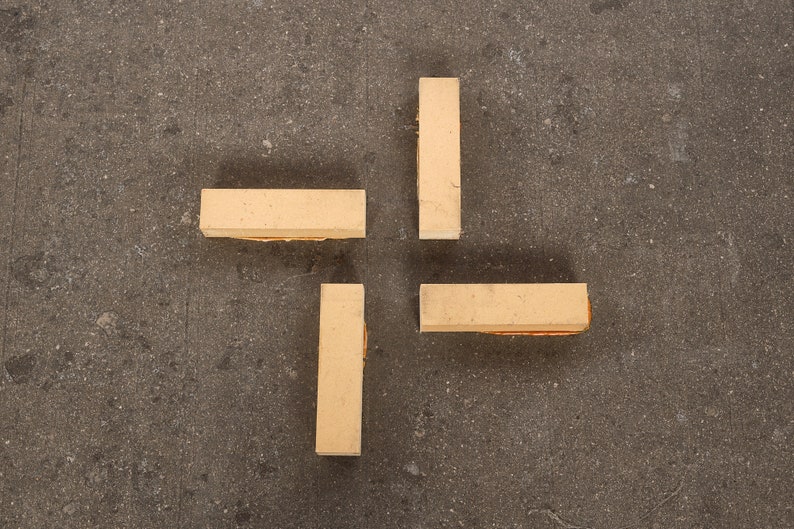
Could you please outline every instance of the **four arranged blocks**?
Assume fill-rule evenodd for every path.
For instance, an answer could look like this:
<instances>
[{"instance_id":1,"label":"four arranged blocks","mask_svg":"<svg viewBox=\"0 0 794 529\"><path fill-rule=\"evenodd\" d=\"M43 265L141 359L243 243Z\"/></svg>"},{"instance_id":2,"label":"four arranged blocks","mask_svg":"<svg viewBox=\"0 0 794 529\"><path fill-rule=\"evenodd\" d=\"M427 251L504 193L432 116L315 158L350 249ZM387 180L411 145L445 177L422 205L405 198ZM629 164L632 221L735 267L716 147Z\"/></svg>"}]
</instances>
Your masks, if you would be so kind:
<instances>
[{"instance_id":1,"label":"four arranged blocks","mask_svg":"<svg viewBox=\"0 0 794 529\"><path fill-rule=\"evenodd\" d=\"M581 333L589 328L591 315L586 283L550 284L421 284L420 289L420 332L476 332L513 335L565 335ZM363 190L251 189L202 189L200 228L206 237L228 237L262 241L364 238L366 229L366 197ZM360 284L321 284L317 395L316 454L330 456L358 456L361 452L363 374L366 346L364 286ZM419 82L419 135L417 147L417 189L419 205L419 239L459 239L461 232L460 123L459 80L455 78L421 78Z\"/></svg>"}]
</instances>

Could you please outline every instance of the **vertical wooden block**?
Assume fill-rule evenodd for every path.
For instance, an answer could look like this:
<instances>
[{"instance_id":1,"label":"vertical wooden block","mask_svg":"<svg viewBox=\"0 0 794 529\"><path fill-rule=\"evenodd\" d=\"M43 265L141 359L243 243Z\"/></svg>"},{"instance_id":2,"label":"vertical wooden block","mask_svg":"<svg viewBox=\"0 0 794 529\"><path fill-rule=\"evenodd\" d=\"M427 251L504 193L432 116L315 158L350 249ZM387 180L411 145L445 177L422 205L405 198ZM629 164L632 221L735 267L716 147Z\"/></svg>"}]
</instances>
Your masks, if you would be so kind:
<instances>
[{"instance_id":1,"label":"vertical wooden block","mask_svg":"<svg viewBox=\"0 0 794 529\"><path fill-rule=\"evenodd\" d=\"M460 165L460 123L459 78L419 78L419 133L417 151L417 186L419 206L419 239L459 239L461 230Z\"/></svg>"},{"instance_id":2,"label":"vertical wooden block","mask_svg":"<svg viewBox=\"0 0 794 529\"><path fill-rule=\"evenodd\" d=\"M591 315L586 283L550 283L545 284L422 284L420 288L420 331L425 332L482 332L504 334L576 334L589 329Z\"/></svg>"},{"instance_id":3,"label":"vertical wooden block","mask_svg":"<svg viewBox=\"0 0 794 529\"><path fill-rule=\"evenodd\" d=\"M361 452L361 432L364 353L366 348L364 313L364 287L360 284L322 284L321 289L316 437L316 451L317 455L342 456L358 456Z\"/></svg>"}]
</instances>

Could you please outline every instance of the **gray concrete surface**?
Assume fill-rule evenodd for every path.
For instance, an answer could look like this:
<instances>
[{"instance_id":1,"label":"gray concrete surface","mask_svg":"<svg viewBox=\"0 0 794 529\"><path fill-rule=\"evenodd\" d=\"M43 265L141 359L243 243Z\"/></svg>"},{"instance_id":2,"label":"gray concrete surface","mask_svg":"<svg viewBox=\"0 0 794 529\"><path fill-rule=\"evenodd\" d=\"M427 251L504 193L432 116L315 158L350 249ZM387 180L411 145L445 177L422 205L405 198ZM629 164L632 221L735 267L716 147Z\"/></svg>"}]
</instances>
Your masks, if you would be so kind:
<instances>
[{"instance_id":1,"label":"gray concrete surface","mask_svg":"<svg viewBox=\"0 0 794 529\"><path fill-rule=\"evenodd\" d=\"M304 5L272 0L74 1L0 2L0 340L0 527L292 527L781 528L794 526L792 309L794 5L786 0L760 2L607 0L512 2L319 2ZM591 331L575 338L530 338L418 333L418 285L424 281L588 281L595 315ZM199 189L213 186L366 187L370 236L365 241L271 244L203 239L198 230ZM354 460L313 455L319 284L330 281L365 282L370 345L365 380L363 456ZM456 243L417 241L415 182L417 78L423 75L461 76L464 236Z\"/></svg>"}]
</instances>

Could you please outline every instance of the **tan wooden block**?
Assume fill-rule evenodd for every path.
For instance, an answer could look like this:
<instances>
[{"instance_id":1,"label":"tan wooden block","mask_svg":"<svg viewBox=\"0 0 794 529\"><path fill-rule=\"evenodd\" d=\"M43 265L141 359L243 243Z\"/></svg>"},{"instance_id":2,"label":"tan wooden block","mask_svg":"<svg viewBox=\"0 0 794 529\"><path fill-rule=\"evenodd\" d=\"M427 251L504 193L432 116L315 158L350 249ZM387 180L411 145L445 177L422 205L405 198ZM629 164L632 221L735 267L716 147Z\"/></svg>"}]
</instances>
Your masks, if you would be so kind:
<instances>
[{"instance_id":1,"label":"tan wooden block","mask_svg":"<svg viewBox=\"0 0 794 529\"><path fill-rule=\"evenodd\" d=\"M480 332L504 334L535 334L540 335L573 334L585 331L589 328L591 316L586 283L543 283L539 284L421 284L420 289L420 332Z\"/></svg>"},{"instance_id":2,"label":"tan wooden block","mask_svg":"<svg viewBox=\"0 0 794 529\"><path fill-rule=\"evenodd\" d=\"M419 239L459 239L461 231L460 124L459 78L419 78L419 130L417 152L417 186L419 206Z\"/></svg>"},{"instance_id":3,"label":"tan wooden block","mask_svg":"<svg viewBox=\"0 0 794 529\"><path fill-rule=\"evenodd\" d=\"M321 290L316 435L316 451L317 455L340 456L358 456L361 452L361 429L364 356L366 347L364 313L364 286L360 284L322 284Z\"/></svg>"},{"instance_id":4,"label":"tan wooden block","mask_svg":"<svg viewBox=\"0 0 794 529\"><path fill-rule=\"evenodd\" d=\"M259 240L364 238L366 221L366 199L364 190L320 189L203 189L201 196L200 229L206 237L226 237Z\"/></svg>"}]
</instances>

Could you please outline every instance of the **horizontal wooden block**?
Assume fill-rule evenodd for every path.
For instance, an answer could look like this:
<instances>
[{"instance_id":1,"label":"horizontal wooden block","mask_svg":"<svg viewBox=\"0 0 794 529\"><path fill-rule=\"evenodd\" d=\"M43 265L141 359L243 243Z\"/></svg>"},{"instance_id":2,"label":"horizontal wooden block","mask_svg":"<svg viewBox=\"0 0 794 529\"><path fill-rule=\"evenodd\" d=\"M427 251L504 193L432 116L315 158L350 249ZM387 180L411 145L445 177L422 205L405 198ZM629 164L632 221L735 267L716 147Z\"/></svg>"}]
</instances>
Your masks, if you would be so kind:
<instances>
[{"instance_id":1,"label":"horizontal wooden block","mask_svg":"<svg viewBox=\"0 0 794 529\"><path fill-rule=\"evenodd\" d=\"M419 78L419 131L417 151L417 186L419 206L419 239L459 239L461 231L460 123L459 78Z\"/></svg>"},{"instance_id":2,"label":"horizontal wooden block","mask_svg":"<svg viewBox=\"0 0 794 529\"><path fill-rule=\"evenodd\" d=\"M425 332L479 332L513 334L575 334L589 329L591 316L587 285L583 283L548 283L544 284L422 284L420 288L420 331Z\"/></svg>"},{"instance_id":3,"label":"horizontal wooden block","mask_svg":"<svg viewBox=\"0 0 794 529\"><path fill-rule=\"evenodd\" d=\"M316 437L316 451L317 455L342 456L358 456L361 452L362 399L364 358L366 348L364 313L364 287L360 284L322 284L321 289Z\"/></svg>"},{"instance_id":4,"label":"horizontal wooden block","mask_svg":"<svg viewBox=\"0 0 794 529\"><path fill-rule=\"evenodd\" d=\"M201 196L200 229L206 237L227 237L260 240L365 238L366 199L365 190L270 189L203 189Z\"/></svg>"}]
</instances>

